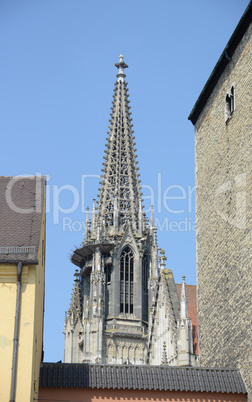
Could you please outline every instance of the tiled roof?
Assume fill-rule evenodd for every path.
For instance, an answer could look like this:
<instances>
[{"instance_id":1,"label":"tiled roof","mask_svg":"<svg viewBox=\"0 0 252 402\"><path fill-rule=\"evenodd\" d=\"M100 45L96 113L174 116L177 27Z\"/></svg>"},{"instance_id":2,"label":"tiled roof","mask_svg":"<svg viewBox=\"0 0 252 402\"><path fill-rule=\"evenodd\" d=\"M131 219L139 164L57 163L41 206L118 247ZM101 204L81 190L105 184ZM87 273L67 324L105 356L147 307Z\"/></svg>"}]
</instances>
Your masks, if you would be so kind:
<instances>
[{"instance_id":1,"label":"tiled roof","mask_svg":"<svg viewBox=\"0 0 252 402\"><path fill-rule=\"evenodd\" d=\"M237 369L202 368L182 367L153 366L113 365L98 365L58 363L42 363L40 371L40 388L56 388L60 387L71 388L85 388L130 389L184 391L207 392L230 393L246 394L246 389L239 370Z\"/></svg>"},{"instance_id":2,"label":"tiled roof","mask_svg":"<svg viewBox=\"0 0 252 402\"><path fill-rule=\"evenodd\" d=\"M186 285L187 298L188 302L188 315L191 320L192 325L193 345L193 349L194 353L199 354L198 335L198 323L197 302L197 289L195 285ZM176 286L179 298L180 300L181 290L181 284L176 284Z\"/></svg>"},{"instance_id":3,"label":"tiled roof","mask_svg":"<svg viewBox=\"0 0 252 402\"><path fill-rule=\"evenodd\" d=\"M6 261L8 262L20 260L36 260L39 244L43 209L43 205L45 194L45 187L46 181L45 177L36 176L38 177L0 177L0 261Z\"/></svg>"}]
</instances>

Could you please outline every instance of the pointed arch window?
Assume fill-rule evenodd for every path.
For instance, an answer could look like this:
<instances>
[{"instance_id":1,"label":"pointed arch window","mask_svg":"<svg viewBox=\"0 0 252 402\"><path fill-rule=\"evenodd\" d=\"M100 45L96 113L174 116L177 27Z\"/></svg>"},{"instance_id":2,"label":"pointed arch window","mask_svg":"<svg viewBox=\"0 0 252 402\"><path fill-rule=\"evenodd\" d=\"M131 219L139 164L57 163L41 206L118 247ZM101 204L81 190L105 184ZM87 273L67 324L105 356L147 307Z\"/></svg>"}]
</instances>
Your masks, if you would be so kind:
<instances>
[{"instance_id":1,"label":"pointed arch window","mask_svg":"<svg viewBox=\"0 0 252 402\"><path fill-rule=\"evenodd\" d=\"M142 266L142 287L143 295L142 299L143 303L142 307L143 315L143 319L144 321L148 321L148 290L149 270L149 260L147 254L144 254Z\"/></svg>"},{"instance_id":2,"label":"pointed arch window","mask_svg":"<svg viewBox=\"0 0 252 402\"><path fill-rule=\"evenodd\" d=\"M133 293L134 271L134 256L132 251L130 247L126 246L123 250L121 254L120 261L120 313L128 313L133 314Z\"/></svg>"}]
</instances>

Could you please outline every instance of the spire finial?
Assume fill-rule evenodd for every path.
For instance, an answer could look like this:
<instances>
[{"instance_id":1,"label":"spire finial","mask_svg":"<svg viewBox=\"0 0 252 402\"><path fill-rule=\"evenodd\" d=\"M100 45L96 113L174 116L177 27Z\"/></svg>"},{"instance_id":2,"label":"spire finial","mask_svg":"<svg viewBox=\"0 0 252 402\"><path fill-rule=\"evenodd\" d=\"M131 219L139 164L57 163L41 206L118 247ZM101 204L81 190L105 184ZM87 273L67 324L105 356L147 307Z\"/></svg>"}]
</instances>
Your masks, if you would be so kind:
<instances>
[{"instance_id":1,"label":"spire finial","mask_svg":"<svg viewBox=\"0 0 252 402\"><path fill-rule=\"evenodd\" d=\"M119 63L115 63L115 65L118 69L119 70L117 75L118 81L124 81L124 79L126 76L124 73L124 68L128 68L128 65L123 61L123 57L122 53L119 57Z\"/></svg>"},{"instance_id":2,"label":"spire finial","mask_svg":"<svg viewBox=\"0 0 252 402\"><path fill-rule=\"evenodd\" d=\"M89 221L89 207L87 207L86 210L86 225Z\"/></svg>"},{"instance_id":3,"label":"spire finial","mask_svg":"<svg viewBox=\"0 0 252 402\"><path fill-rule=\"evenodd\" d=\"M150 229L153 229L154 227L154 207L155 206L151 205L151 216L150 225Z\"/></svg>"},{"instance_id":4,"label":"spire finial","mask_svg":"<svg viewBox=\"0 0 252 402\"><path fill-rule=\"evenodd\" d=\"M186 285L185 280L186 276L184 274L182 277L182 285L181 296L181 300L184 299L182 300L186 300L187 297L186 292Z\"/></svg>"},{"instance_id":5,"label":"spire finial","mask_svg":"<svg viewBox=\"0 0 252 402\"><path fill-rule=\"evenodd\" d=\"M92 229L94 232L96 220L95 217L96 219L95 212L96 208L95 207L96 200L94 199L93 198L93 203L92 218Z\"/></svg>"},{"instance_id":6,"label":"spire finial","mask_svg":"<svg viewBox=\"0 0 252 402\"><path fill-rule=\"evenodd\" d=\"M187 295L185 279L186 278L184 274L182 277L181 300L181 304L180 309L181 307L181 314L180 312L181 318L187 318L188 316L188 308Z\"/></svg>"},{"instance_id":7,"label":"spire finial","mask_svg":"<svg viewBox=\"0 0 252 402\"><path fill-rule=\"evenodd\" d=\"M160 263L160 269L164 269L166 264L165 263L165 262L167 259L165 255L165 252L161 247L160 252L161 256L159 257Z\"/></svg>"},{"instance_id":8,"label":"spire finial","mask_svg":"<svg viewBox=\"0 0 252 402\"><path fill-rule=\"evenodd\" d=\"M85 241L88 241L89 233L90 226L89 215L89 207L87 207L86 211L86 215L85 230Z\"/></svg>"}]
</instances>

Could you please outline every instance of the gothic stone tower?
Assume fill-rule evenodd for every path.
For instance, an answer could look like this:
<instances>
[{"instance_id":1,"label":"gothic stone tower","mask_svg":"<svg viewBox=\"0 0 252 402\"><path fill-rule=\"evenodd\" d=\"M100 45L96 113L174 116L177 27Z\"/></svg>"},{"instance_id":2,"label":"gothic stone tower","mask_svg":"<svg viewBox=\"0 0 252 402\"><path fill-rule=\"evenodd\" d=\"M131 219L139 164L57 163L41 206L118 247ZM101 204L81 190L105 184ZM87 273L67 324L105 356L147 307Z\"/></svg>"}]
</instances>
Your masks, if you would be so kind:
<instances>
[{"instance_id":1,"label":"gothic stone tower","mask_svg":"<svg viewBox=\"0 0 252 402\"><path fill-rule=\"evenodd\" d=\"M158 272L158 248L153 213L149 223L143 211L140 182L135 151L135 145L132 127L127 85L125 78L124 69L128 67L120 55L120 61L116 65L118 72L115 85L112 110L102 173L101 184L97 209L94 199L91 221L87 210L84 242L81 248L75 250L72 256L72 262L78 267L70 308L65 320L65 362L82 362L116 364L148 364L152 358L155 365L162 360L155 359L155 351L152 351L152 335L157 332L153 329L158 286L160 282ZM173 327L174 346L171 353L167 351L168 355L176 356L176 321ZM149 326L149 312L152 305L151 322ZM171 272L171 282L175 285ZM165 324L161 330L165 331Z\"/></svg>"},{"instance_id":2,"label":"gothic stone tower","mask_svg":"<svg viewBox=\"0 0 252 402\"><path fill-rule=\"evenodd\" d=\"M248 399L252 402L252 349L251 345L252 323L252 276L251 252L252 236L252 163L252 123L251 114L252 104L251 100L252 86L252 2L250 2L201 93L189 117L195 128L196 179L197 253L197 270L200 356L201 366L240 367L249 395Z\"/></svg>"},{"instance_id":3,"label":"gothic stone tower","mask_svg":"<svg viewBox=\"0 0 252 402\"><path fill-rule=\"evenodd\" d=\"M155 229L153 225L149 225L142 209L141 189L137 164L127 86L125 79L124 69L128 67L120 55L120 62L115 65L119 69L115 85L112 110L106 148L106 153L101 183L98 205L97 210L94 201L91 222L87 214L84 245L73 253L72 260L80 269L76 276L72 300L65 326L65 361L75 361L112 363L121 364L127 362L138 364L146 363L147 355L148 321L148 283L149 277L157 277L158 262L157 257L157 246ZM72 325L76 328L68 334L67 327Z\"/></svg>"}]
</instances>

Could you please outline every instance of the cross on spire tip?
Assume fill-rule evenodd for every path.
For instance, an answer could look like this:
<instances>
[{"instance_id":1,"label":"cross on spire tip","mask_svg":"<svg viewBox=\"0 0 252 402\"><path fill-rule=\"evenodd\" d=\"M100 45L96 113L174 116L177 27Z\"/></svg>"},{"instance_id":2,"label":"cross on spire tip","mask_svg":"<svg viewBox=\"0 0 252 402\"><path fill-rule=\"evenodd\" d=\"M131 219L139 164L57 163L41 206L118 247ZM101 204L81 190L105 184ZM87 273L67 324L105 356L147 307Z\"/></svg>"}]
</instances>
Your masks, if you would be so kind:
<instances>
[{"instance_id":1,"label":"cross on spire tip","mask_svg":"<svg viewBox=\"0 0 252 402\"><path fill-rule=\"evenodd\" d=\"M119 70L117 75L118 81L120 81L118 80L124 81L125 76L124 69L129 67L128 66L123 60L123 56L124 55L120 54L119 59L119 63L115 63L115 65L118 69Z\"/></svg>"}]
</instances>

